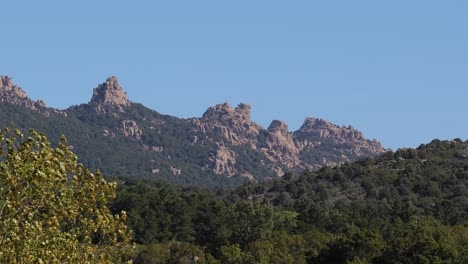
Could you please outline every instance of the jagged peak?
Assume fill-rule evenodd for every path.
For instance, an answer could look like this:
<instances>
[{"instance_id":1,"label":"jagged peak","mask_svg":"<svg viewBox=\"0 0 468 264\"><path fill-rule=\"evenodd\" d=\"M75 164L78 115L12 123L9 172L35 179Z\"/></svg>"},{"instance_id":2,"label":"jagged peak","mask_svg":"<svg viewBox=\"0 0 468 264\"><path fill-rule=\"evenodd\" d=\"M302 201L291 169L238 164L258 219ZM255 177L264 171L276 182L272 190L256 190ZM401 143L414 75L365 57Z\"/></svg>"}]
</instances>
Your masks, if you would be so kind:
<instances>
[{"instance_id":1,"label":"jagged peak","mask_svg":"<svg viewBox=\"0 0 468 264\"><path fill-rule=\"evenodd\" d=\"M123 89L119 83L117 76L111 76L106 79L106 82L98 85L93 91L93 95L91 99L91 102L102 104L115 105L119 105L130 106L131 104L127 97L126 93Z\"/></svg>"},{"instance_id":2,"label":"jagged peak","mask_svg":"<svg viewBox=\"0 0 468 264\"><path fill-rule=\"evenodd\" d=\"M356 129L351 126L339 126L328 121L324 119L319 118L315 118L309 117L304 122L304 123L298 131L294 132L295 137L301 140L311 137L314 138L318 137L323 138L332 138L344 140L349 141L358 141L365 142L365 141L372 142L368 144L374 145L375 149L381 152L383 149L379 141L370 141L365 138L362 132Z\"/></svg>"},{"instance_id":3,"label":"jagged peak","mask_svg":"<svg viewBox=\"0 0 468 264\"><path fill-rule=\"evenodd\" d=\"M25 99L29 99L29 98L25 91L18 86L14 84L11 77L9 76L2 76L4 75L0 76L2 86L1 86L3 94L4 92L8 93L3 96L20 98Z\"/></svg>"},{"instance_id":4,"label":"jagged peak","mask_svg":"<svg viewBox=\"0 0 468 264\"><path fill-rule=\"evenodd\" d=\"M22 106L33 110L37 110L41 107L45 107L44 101L40 100L35 102L31 100L23 89L15 84L10 76L0 75L0 102L4 102Z\"/></svg>"},{"instance_id":5,"label":"jagged peak","mask_svg":"<svg viewBox=\"0 0 468 264\"><path fill-rule=\"evenodd\" d=\"M1 78L2 87L2 91L4 94L4 96L20 98L25 99L29 99L29 98L25 91L23 90L18 86L14 84L11 77L7 76L0 76Z\"/></svg>"},{"instance_id":6,"label":"jagged peak","mask_svg":"<svg viewBox=\"0 0 468 264\"><path fill-rule=\"evenodd\" d=\"M241 103L234 109L229 103L225 102L225 103L216 105L208 108L203 115L203 119L213 119L217 120L222 119L239 119L245 121L251 121L251 106L245 103Z\"/></svg>"},{"instance_id":7,"label":"jagged peak","mask_svg":"<svg viewBox=\"0 0 468 264\"><path fill-rule=\"evenodd\" d=\"M269 126L268 129L269 132L275 133L279 131L282 134L286 134L289 132L288 129L288 125L283 121L277 120L273 120Z\"/></svg>"}]
</instances>

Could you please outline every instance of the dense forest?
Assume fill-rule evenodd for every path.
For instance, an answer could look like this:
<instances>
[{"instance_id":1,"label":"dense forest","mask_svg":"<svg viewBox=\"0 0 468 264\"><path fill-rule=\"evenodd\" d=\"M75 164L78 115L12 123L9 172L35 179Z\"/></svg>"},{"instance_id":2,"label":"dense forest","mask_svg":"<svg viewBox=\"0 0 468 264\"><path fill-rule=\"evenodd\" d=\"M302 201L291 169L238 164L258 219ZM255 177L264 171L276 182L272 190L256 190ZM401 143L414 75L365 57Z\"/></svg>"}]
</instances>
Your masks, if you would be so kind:
<instances>
[{"instance_id":1,"label":"dense forest","mask_svg":"<svg viewBox=\"0 0 468 264\"><path fill-rule=\"evenodd\" d=\"M466 188L468 176L468 143L457 139L452 141L434 141L415 149L401 149L395 152L388 152L378 157L365 159L333 168L324 168L318 171L306 171L300 175L287 174L280 180L266 181L259 184L250 183L231 191L218 191L189 187L176 186L161 182L136 180L120 178L117 198L110 207L115 213L125 209L129 216L127 223L133 232L135 241L139 246L134 261L138 263L195 263L246 263L466 263L468 259L468 195Z\"/></svg>"}]
</instances>

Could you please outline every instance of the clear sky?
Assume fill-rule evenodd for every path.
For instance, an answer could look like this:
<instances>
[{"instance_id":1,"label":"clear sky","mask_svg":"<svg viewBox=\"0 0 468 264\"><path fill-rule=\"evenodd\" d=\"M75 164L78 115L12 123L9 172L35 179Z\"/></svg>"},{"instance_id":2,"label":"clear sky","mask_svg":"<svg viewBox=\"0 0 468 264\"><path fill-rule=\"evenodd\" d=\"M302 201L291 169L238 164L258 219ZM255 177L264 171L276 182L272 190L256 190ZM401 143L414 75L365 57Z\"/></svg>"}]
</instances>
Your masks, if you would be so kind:
<instances>
[{"instance_id":1,"label":"clear sky","mask_svg":"<svg viewBox=\"0 0 468 264\"><path fill-rule=\"evenodd\" d=\"M202 1L63 1L2 1L0 24L0 74L8 75L35 100L43 98L48 106L63 108L89 101L94 87L111 75L118 76L130 99L162 113L183 117L201 116L208 106L224 102L234 105L243 102L252 104L252 120L267 127L273 118L288 122L290 130L297 130L307 116L320 117L340 125L351 125L364 132L366 138L376 138L389 148L414 147L435 139L468 138L468 1L433 1L427 0L357 1Z\"/></svg>"}]
</instances>

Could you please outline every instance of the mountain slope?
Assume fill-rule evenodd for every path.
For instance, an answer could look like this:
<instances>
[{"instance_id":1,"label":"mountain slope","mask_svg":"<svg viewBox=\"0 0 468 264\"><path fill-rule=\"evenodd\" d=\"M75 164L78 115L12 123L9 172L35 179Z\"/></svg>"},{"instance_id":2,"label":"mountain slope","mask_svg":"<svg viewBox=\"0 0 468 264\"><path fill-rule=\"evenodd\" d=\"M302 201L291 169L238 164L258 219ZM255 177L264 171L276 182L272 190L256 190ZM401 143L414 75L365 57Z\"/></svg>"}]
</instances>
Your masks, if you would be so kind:
<instances>
[{"instance_id":1,"label":"mountain slope","mask_svg":"<svg viewBox=\"0 0 468 264\"><path fill-rule=\"evenodd\" d=\"M412 215L429 215L449 225L459 224L468 221L468 141L455 140L449 141L434 140L430 144L422 145L416 149L401 149L395 152L387 152L377 157L364 159L333 168L324 168L314 172L306 171L300 177L286 176L281 179L266 182L255 185L251 184L244 185L234 192L233 197L252 200L262 203L288 207L294 207L300 211L309 206L312 211L318 208L334 208L340 210L347 208L350 214L355 213L364 208L373 208L365 213L370 219L378 213L387 212L383 219L392 219L397 216L405 220Z\"/></svg>"},{"instance_id":2,"label":"mountain slope","mask_svg":"<svg viewBox=\"0 0 468 264\"><path fill-rule=\"evenodd\" d=\"M0 91L0 118L2 126L12 126L25 129L34 128L45 133L53 141L57 142L61 133L65 134L74 150L85 165L93 169L100 168L107 174L160 178L183 184L198 184L224 186L250 180L259 180L280 177L286 172L307 169L317 169L323 166L333 166L364 157L373 156L385 151L379 142L365 139L360 132L351 127L340 127L321 119L308 118L298 131L290 132L284 122L276 120L266 129L252 121L250 117L251 106L242 104L235 108L226 103L210 107L201 118L182 119L161 114L140 104L129 101L117 78L111 77L94 89L91 102L63 110L47 108L43 101L35 102L31 101L24 91L12 83L11 78L3 76Z\"/></svg>"}]
</instances>

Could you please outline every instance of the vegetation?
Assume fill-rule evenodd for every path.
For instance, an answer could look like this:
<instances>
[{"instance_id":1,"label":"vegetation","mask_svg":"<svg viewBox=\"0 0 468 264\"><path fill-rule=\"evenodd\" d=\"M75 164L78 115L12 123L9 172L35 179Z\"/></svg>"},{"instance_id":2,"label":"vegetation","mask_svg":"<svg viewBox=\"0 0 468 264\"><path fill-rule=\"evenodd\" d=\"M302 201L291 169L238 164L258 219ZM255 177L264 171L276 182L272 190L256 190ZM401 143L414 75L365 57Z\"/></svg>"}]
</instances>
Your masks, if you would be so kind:
<instances>
[{"instance_id":1,"label":"vegetation","mask_svg":"<svg viewBox=\"0 0 468 264\"><path fill-rule=\"evenodd\" d=\"M367 159L334 168L325 168L316 172L307 171L299 176L287 175L281 180L267 181L260 184L248 184L229 192L215 192L201 189L175 186L158 182L130 180L123 181L116 202L112 205L113 210L127 210L129 215L129 225L135 232L135 239L142 247L135 263L191 263L195 257L202 263L466 263L468 254L468 194L466 190L468 167L468 142L436 140L417 149L403 149L394 153L389 152L379 157Z\"/></svg>"},{"instance_id":2,"label":"vegetation","mask_svg":"<svg viewBox=\"0 0 468 264\"><path fill-rule=\"evenodd\" d=\"M94 174L77 162L77 158L69 149L64 139L54 149L44 136L31 131L30 136L24 136L18 131L12 132L5 130L0 136L1 148L0 171L0 247L0 262L10 263L45 262L49 263L122 262L132 259L134 263L359 263L468 263L468 194L466 190L468 171L468 143L460 140L431 142L416 149L404 149L332 168L324 168L315 172L307 171L298 176L289 174L281 179L256 184L250 183L231 191L221 191L173 185L165 182L145 179L117 177L112 179L118 182L117 196L113 201L116 184L105 181L99 172ZM132 232L137 251L133 257L127 225Z\"/></svg>"},{"instance_id":3,"label":"vegetation","mask_svg":"<svg viewBox=\"0 0 468 264\"><path fill-rule=\"evenodd\" d=\"M26 137L18 130L12 133L7 128L0 135L0 263L111 263L122 262L129 259L132 247L129 243L130 236L125 225L126 213L112 215L107 205L108 200L114 198L116 184L105 181L99 172L94 174L77 162L77 158L65 145L65 137L57 148L53 148L44 135L38 134L34 131L30 131L30 136Z\"/></svg>"}]
</instances>

